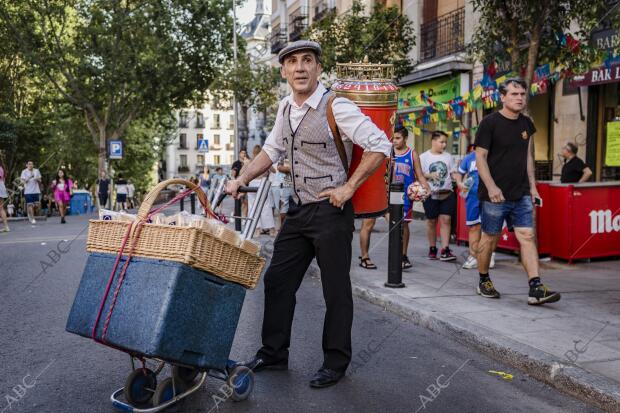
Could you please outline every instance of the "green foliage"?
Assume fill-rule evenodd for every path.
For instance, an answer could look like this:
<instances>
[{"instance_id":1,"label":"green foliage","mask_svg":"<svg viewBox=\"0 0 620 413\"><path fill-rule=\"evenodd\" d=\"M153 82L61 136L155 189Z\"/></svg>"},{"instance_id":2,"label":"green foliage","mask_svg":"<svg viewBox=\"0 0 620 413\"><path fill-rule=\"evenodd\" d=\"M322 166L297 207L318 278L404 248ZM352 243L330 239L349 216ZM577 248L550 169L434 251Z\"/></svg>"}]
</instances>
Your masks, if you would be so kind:
<instances>
[{"instance_id":1,"label":"green foliage","mask_svg":"<svg viewBox=\"0 0 620 413\"><path fill-rule=\"evenodd\" d=\"M513 72L520 73L525 69L526 80L530 82L534 70L540 63L554 63L565 67L575 73L582 73L588 71L594 63L601 60L606 51L597 50L588 45L591 31L597 27L609 8L609 0L516 0L512 1L494 0L472 0L474 11L479 13L478 25L469 47L471 57L486 64L494 60L502 64L506 61ZM581 43L579 48L571 49L559 43L558 34L570 34ZM616 21L617 28L617 11L610 16Z\"/></svg>"},{"instance_id":2,"label":"green foliage","mask_svg":"<svg viewBox=\"0 0 620 413\"><path fill-rule=\"evenodd\" d=\"M147 119L151 113L169 112L174 108L184 107L190 102L203 101L206 90L229 60L231 54L232 20L230 14L232 0L178 0L172 1L150 0L21 0L0 0L0 35L8 39L15 52L44 83L44 88L52 88L59 93L63 101L80 111L92 138L99 151L99 168L103 167L104 151L108 139L124 138L126 130L134 119Z\"/></svg>"},{"instance_id":3,"label":"green foliage","mask_svg":"<svg viewBox=\"0 0 620 413\"><path fill-rule=\"evenodd\" d=\"M369 15L365 15L363 6L359 1L355 0L349 12L339 16L333 12L318 22L312 24L303 35L304 38L320 42L323 52L323 70L327 75L335 73L336 63L359 62L367 55L371 63L394 63L396 76L401 77L411 72L412 63L407 55L415 44L415 36L412 22L395 7L386 8L378 2L375 7Z\"/></svg>"},{"instance_id":4,"label":"green foliage","mask_svg":"<svg viewBox=\"0 0 620 413\"><path fill-rule=\"evenodd\" d=\"M154 174L154 168L158 160L162 158L166 145L171 142L176 131L176 120L172 114L154 114L144 119L140 119L133 123L127 131L124 148L124 159L110 161L115 173L122 172L124 177L132 180L138 192L144 194L157 182L153 182Z\"/></svg>"}]
</instances>

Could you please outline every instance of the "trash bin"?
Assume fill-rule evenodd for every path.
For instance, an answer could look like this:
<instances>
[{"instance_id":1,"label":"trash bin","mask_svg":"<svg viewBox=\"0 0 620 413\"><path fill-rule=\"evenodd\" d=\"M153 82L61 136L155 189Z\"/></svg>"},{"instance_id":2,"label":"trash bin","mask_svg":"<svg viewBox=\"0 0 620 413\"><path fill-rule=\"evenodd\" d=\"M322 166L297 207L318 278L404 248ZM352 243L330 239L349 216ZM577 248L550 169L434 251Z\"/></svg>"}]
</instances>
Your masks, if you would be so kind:
<instances>
[{"instance_id":1,"label":"trash bin","mask_svg":"<svg viewBox=\"0 0 620 413\"><path fill-rule=\"evenodd\" d=\"M70 210L69 214L74 215L87 214L91 209L92 201L90 193L87 191L74 191L73 195L70 202Z\"/></svg>"}]
</instances>

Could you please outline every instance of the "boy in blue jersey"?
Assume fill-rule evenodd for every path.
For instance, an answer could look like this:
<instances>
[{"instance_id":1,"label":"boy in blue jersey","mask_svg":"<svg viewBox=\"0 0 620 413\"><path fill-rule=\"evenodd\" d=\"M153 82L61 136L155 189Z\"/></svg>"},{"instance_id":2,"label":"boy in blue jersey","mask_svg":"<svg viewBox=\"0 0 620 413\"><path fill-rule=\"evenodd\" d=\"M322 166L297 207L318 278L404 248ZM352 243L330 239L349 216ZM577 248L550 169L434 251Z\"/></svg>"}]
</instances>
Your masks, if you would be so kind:
<instances>
[{"instance_id":1,"label":"boy in blue jersey","mask_svg":"<svg viewBox=\"0 0 620 413\"><path fill-rule=\"evenodd\" d=\"M394 149L394 173L393 180L399 182L403 182L405 193L410 185L417 179L425 189L427 194L430 194L431 189L422 172L421 166L418 154L412 149L407 146L408 130L403 127L399 127L395 130L392 142ZM412 265L407 255L410 234L409 227L409 223L412 219L412 201L405 195L404 204L403 241L403 252L402 265L403 269L412 267Z\"/></svg>"},{"instance_id":2,"label":"boy in blue jersey","mask_svg":"<svg viewBox=\"0 0 620 413\"><path fill-rule=\"evenodd\" d=\"M480 206L478 196L478 189L479 179L478 170L476 166L475 145L468 146L468 153L461 161L458 168L458 174L455 176L457 185L460 190L462 195L466 194L465 198L466 206L466 224L469 229L468 237L469 245L469 256L461 268L468 269L478 268L477 253L481 236L481 219ZM493 252L491 259L490 267L493 268L495 264ZM465 180L462 178L467 177Z\"/></svg>"},{"instance_id":3,"label":"boy in blue jersey","mask_svg":"<svg viewBox=\"0 0 620 413\"><path fill-rule=\"evenodd\" d=\"M407 146L408 129L398 126L395 130L392 141L394 149L394 161L393 180L399 182L403 182L405 194L409 185L416 181L416 176L425 189L427 194L430 194L431 189L422 172L418 154L412 149ZM376 218L367 218L363 220L360 232L360 243L361 249L360 266L367 269L377 269L376 265L371 261L368 255L370 240L370 234L375 224ZM406 195L404 201L403 224L403 244L402 269L412 268L412 265L407 254L410 234L409 227L409 223L412 219L412 203Z\"/></svg>"}]
</instances>

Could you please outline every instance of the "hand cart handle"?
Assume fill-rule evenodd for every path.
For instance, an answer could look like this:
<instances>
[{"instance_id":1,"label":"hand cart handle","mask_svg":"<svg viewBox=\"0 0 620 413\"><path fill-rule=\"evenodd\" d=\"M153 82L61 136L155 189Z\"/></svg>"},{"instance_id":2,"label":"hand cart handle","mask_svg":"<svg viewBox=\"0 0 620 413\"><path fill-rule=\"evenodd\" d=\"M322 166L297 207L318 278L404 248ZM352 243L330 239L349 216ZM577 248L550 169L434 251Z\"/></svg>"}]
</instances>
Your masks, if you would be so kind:
<instances>
[{"instance_id":1,"label":"hand cart handle","mask_svg":"<svg viewBox=\"0 0 620 413\"><path fill-rule=\"evenodd\" d=\"M239 186L237 190L237 192L242 193L254 193L258 191L258 187L240 186ZM213 207L214 209L218 207L225 198L227 196L226 192L222 192L217 200L214 201Z\"/></svg>"}]
</instances>

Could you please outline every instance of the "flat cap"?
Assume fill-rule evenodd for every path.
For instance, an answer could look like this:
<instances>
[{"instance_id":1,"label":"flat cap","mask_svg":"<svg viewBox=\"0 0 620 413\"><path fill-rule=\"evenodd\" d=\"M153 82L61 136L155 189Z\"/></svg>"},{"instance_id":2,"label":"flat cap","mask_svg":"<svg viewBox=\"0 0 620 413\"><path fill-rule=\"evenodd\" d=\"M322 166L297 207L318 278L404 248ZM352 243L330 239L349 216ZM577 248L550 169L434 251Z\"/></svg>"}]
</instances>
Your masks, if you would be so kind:
<instances>
[{"instance_id":1,"label":"flat cap","mask_svg":"<svg viewBox=\"0 0 620 413\"><path fill-rule=\"evenodd\" d=\"M288 44L288 45L279 52L278 56L278 60L281 65L283 62L285 57L290 54L296 52L303 50L310 50L314 52L319 57L321 57L322 51L321 46L317 42L306 40L300 40Z\"/></svg>"}]
</instances>

